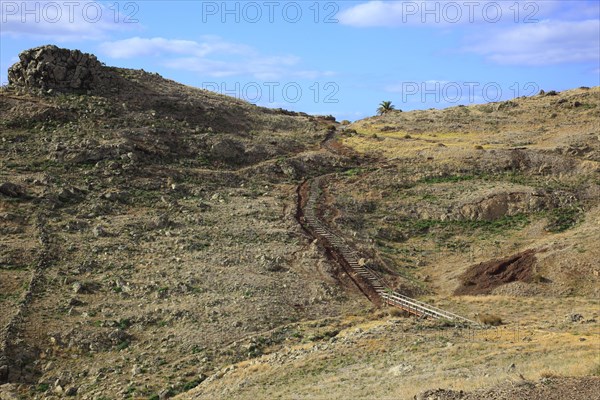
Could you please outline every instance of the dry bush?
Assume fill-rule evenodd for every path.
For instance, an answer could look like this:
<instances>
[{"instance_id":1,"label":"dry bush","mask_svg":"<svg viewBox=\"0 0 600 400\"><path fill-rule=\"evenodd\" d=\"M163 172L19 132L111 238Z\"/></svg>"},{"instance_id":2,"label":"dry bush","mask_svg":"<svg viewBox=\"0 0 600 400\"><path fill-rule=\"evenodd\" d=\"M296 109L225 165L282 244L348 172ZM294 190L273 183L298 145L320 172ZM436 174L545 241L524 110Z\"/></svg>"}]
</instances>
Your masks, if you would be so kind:
<instances>
[{"instance_id":1,"label":"dry bush","mask_svg":"<svg viewBox=\"0 0 600 400\"><path fill-rule=\"evenodd\" d=\"M498 316L493 314L480 314L478 318L479 318L479 321L486 325L494 326L498 326L503 324L501 317Z\"/></svg>"}]
</instances>

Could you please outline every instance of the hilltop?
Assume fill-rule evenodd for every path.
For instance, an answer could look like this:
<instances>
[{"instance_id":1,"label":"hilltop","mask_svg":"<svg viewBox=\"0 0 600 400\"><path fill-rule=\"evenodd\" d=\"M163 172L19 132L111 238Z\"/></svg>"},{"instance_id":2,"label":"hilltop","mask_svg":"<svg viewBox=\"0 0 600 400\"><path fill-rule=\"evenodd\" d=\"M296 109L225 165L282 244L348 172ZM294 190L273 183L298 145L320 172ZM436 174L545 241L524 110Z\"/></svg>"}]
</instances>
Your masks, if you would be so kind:
<instances>
[{"instance_id":1,"label":"hilltop","mask_svg":"<svg viewBox=\"0 0 600 400\"><path fill-rule=\"evenodd\" d=\"M598 374L598 229L600 88L583 88L491 104L436 110L388 113L343 126L330 117L263 108L233 98L179 84L149 72L105 66L92 55L50 46L25 51L9 72L10 85L0 90L0 233L0 289L1 325L0 398L168 398L178 395L182 398L408 398L433 387L474 390L523 375L532 384L543 377L562 387L572 384L553 375L582 376ZM374 303L326 247L302 226L303 183L322 176L317 214L398 290L473 319L499 318L505 333L498 340L452 327L445 321L418 320ZM584 382L591 390L598 386L597 377Z\"/></svg>"}]
</instances>

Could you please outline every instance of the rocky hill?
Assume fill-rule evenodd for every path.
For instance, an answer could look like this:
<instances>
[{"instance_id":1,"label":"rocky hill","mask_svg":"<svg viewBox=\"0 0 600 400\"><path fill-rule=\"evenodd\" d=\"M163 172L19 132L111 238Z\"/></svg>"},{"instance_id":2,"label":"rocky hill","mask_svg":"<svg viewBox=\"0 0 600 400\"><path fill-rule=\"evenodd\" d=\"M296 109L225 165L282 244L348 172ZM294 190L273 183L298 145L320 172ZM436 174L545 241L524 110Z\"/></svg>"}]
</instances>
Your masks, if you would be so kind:
<instances>
[{"instance_id":1,"label":"rocky hill","mask_svg":"<svg viewBox=\"0 0 600 400\"><path fill-rule=\"evenodd\" d=\"M225 96L179 84L151 73L105 66L92 55L50 46L24 51L9 72L10 84L0 90L0 277L0 398L167 398L179 395L183 398L407 398L431 388L475 389L523 374L530 381L555 374L577 376L598 374L598 290L599 88L584 88L495 104L405 113L395 112L341 126L332 118L262 108ZM474 319L502 319L505 339L491 340L487 335L449 327L447 322L415 320L372 303L348 271L301 225L302 183L318 175L323 180L317 214L397 289Z\"/></svg>"}]
</instances>

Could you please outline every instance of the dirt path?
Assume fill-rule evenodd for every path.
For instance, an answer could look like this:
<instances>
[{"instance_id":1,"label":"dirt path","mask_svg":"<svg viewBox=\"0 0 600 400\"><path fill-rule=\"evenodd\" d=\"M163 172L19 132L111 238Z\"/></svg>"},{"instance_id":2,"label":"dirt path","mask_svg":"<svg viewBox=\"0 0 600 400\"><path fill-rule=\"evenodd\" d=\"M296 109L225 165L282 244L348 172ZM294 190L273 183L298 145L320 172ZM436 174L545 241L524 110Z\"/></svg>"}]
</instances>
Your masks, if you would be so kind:
<instances>
[{"instance_id":1,"label":"dirt path","mask_svg":"<svg viewBox=\"0 0 600 400\"><path fill-rule=\"evenodd\" d=\"M23 337L23 333L26 323L28 310L37 292L39 292L44 279L44 272L51 266L53 261L51 243L47 230L45 219L42 215L38 214L36 223L40 248L37 262L31 273L31 277L26 290L18 306L17 310L2 331L2 342L0 346L0 383L12 382L31 381L39 371L31 368L26 368L28 359L37 358L34 354L38 351L28 346Z\"/></svg>"}]
</instances>

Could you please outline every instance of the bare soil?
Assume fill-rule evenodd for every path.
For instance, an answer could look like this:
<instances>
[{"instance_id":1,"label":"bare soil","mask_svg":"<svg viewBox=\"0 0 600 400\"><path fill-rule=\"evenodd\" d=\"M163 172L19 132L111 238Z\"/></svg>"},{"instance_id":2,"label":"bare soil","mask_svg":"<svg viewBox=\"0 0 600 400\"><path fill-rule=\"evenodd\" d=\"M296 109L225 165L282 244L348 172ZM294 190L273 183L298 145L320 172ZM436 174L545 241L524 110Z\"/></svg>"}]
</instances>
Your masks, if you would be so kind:
<instances>
[{"instance_id":1,"label":"bare soil","mask_svg":"<svg viewBox=\"0 0 600 400\"><path fill-rule=\"evenodd\" d=\"M537 260L535 256L536 250L531 249L499 260L496 259L484 262L471 266L461 277L461 286L455 290L455 295L468 295L489 294L497 287L509 283L519 281L529 283L532 281L533 272L532 271Z\"/></svg>"}]
</instances>

